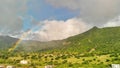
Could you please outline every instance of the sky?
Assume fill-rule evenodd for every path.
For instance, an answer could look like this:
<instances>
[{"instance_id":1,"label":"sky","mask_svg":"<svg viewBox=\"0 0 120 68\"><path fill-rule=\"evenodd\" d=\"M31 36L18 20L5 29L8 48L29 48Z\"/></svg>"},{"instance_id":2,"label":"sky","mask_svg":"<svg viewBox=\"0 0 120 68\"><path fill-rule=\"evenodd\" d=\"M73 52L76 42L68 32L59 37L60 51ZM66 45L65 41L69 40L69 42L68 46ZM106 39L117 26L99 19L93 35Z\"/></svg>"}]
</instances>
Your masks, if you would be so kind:
<instances>
[{"instance_id":1,"label":"sky","mask_svg":"<svg viewBox=\"0 0 120 68\"><path fill-rule=\"evenodd\" d=\"M13 37L19 37L24 33L30 30L32 31L24 38L26 39L44 41L59 40L63 39L82 33L86 31L94 26L100 27L109 27L120 26L120 0L1 0L0 3L0 35L9 35Z\"/></svg>"}]
</instances>

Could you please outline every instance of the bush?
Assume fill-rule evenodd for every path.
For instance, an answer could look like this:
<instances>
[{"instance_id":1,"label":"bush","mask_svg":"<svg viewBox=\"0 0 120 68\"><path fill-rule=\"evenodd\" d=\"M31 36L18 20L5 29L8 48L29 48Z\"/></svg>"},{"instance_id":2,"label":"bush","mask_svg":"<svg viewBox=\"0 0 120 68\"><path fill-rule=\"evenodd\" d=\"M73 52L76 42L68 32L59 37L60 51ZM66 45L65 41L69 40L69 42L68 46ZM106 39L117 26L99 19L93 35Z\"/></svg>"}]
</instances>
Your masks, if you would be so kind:
<instances>
[{"instance_id":1,"label":"bush","mask_svg":"<svg viewBox=\"0 0 120 68\"><path fill-rule=\"evenodd\" d=\"M67 60L64 60L62 63L65 64L63 63L67 63Z\"/></svg>"},{"instance_id":2,"label":"bush","mask_svg":"<svg viewBox=\"0 0 120 68\"><path fill-rule=\"evenodd\" d=\"M85 61L83 62L81 63L83 64L89 64L89 61Z\"/></svg>"},{"instance_id":3,"label":"bush","mask_svg":"<svg viewBox=\"0 0 120 68\"><path fill-rule=\"evenodd\" d=\"M69 63L69 67L72 67L74 65L71 63Z\"/></svg>"},{"instance_id":4,"label":"bush","mask_svg":"<svg viewBox=\"0 0 120 68\"><path fill-rule=\"evenodd\" d=\"M109 62L111 60L107 59L106 58L106 62Z\"/></svg>"}]
</instances>

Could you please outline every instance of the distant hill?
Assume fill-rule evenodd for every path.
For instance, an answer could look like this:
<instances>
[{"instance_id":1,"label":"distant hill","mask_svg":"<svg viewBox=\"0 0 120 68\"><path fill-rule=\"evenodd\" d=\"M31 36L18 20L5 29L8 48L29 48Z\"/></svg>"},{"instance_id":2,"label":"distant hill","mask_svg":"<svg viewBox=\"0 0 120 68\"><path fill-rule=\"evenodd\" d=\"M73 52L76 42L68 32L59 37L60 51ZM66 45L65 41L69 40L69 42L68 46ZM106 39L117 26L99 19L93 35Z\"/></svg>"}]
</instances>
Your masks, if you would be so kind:
<instances>
[{"instance_id":1,"label":"distant hill","mask_svg":"<svg viewBox=\"0 0 120 68\"><path fill-rule=\"evenodd\" d=\"M62 47L58 45L61 45L61 41L57 41L43 42L37 41L27 40L23 40L19 43L21 44L18 44L15 50L16 51L40 51L49 50L50 49L57 48ZM13 47L14 45L19 39L7 36L0 36L0 50L6 50L6 51Z\"/></svg>"},{"instance_id":2,"label":"distant hill","mask_svg":"<svg viewBox=\"0 0 120 68\"><path fill-rule=\"evenodd\" d=\"M101 28L93 27L93 28L81 34L73 36L63 40L59 40L46 42L32 41L27 41L25 40L20 43L16 49L18 51L51 51L55 50L59 52L63 51L63 52L67 51L65 52L73 52L86 53L90 52L91 53L109 53L120 52L120 27L113 27ZM5 37L1 36L0 37L0 49L6 49L12 47L13 45L18 39L12 38L13 37L3 36Z\"/></svg>"}]
</instances>

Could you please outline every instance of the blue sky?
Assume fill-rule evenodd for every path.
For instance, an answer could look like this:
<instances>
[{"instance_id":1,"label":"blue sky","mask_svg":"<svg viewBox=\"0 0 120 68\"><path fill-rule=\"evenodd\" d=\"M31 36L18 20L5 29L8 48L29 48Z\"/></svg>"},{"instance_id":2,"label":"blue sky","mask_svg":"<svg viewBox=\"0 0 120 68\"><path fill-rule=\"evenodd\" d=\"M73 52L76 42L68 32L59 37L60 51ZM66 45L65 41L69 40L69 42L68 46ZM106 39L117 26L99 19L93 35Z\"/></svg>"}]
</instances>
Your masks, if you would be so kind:
<instances>
[{"instance_id":1,"label":"blue sky","mask_svg":"<svg viewBox=\"0 0 120 68\"><path fill-rule=\"evenodd\" d=\"M27 13L24 19L22 20L24 21L23 24L23 28L25 31L31 28L32 26L31 18L28 16L31 16L37 21L52 20L64 20L64 21L71 18L75 17L80 14L78 13L80 12L74 11L69 11L68 9L64 8L55 8L55 7L51 5L46 2L44 1L46 0L35 0L33 1L29 1L27 5L28 7Z\"/></svg>"},{"instance_id":2,"label":"blue sky","mask_svg":"<svg viewBox=\"0 0 120 68\"><path fill-rule=\"evenodd\" d=\"M77 12L73 11L69 11L68 9L64 8L56 8L48 3L45 2L45 0L37 0L33 1L35 2L34 4L31 0L28 4L29 10L28 11L28 15L34 16L33 17L37 20L43 20L50 19L63 20L67 20L67 19L75 17L77 14L78 16L78 12L76 11Z\"/></svg>"}]
</instances>

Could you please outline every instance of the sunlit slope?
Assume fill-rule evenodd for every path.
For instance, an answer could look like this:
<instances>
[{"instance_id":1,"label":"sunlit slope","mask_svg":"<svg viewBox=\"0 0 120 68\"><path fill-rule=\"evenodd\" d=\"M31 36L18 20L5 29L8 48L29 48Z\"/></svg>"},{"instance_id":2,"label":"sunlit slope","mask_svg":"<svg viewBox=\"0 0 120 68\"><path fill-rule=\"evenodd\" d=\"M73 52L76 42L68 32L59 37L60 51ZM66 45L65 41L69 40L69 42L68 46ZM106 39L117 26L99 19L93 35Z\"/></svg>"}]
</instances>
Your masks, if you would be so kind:
<instances>
[{"instance_id":1,"label":"sunlit slope","mask_svg":"<svg viewBox=\"0 0 120 68\"><path fill-rule=\"evenodd\" d=\"M109 53L116 52L120 52L120 27L115 27L101 28L93 27L93 28L86 32L82 34L77 35L69 38L65 40L66 43L70 43L65 45L69 46L70 47L66 48L68 51L72 51L72 52L74 51L79 52L83 53L81 52L85 52L89 53L87 52L103 53Z\"/></svg>"}]
</instances>

